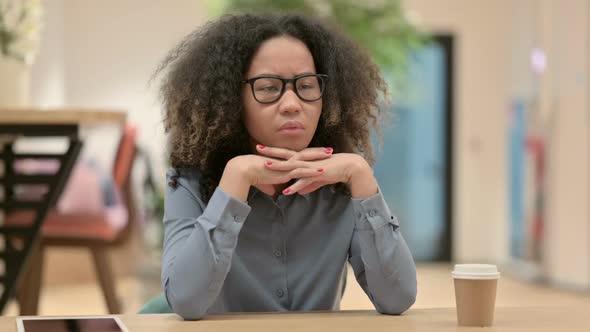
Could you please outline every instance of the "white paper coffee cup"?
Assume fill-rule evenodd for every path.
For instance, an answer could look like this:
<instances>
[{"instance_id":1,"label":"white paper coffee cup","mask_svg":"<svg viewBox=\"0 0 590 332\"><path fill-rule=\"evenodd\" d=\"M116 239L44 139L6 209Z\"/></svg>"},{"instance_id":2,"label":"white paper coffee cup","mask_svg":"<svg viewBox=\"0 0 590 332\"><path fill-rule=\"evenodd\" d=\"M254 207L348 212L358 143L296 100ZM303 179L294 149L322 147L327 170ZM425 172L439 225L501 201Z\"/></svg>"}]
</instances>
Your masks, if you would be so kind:
<instances>
[{"instance_id":1,"label":"white paper coffee cup","mask_svg":"<svg viewBox=\"0 0 590 332\"><path fill-rule=\"evenodd\" d=\"M489 326L493 325L498 278L500 278L500 273L495 265L481 264L457 264L452 272L452 276L454 279L458 325L463 326Z\"/></svg>"}]
</instances>

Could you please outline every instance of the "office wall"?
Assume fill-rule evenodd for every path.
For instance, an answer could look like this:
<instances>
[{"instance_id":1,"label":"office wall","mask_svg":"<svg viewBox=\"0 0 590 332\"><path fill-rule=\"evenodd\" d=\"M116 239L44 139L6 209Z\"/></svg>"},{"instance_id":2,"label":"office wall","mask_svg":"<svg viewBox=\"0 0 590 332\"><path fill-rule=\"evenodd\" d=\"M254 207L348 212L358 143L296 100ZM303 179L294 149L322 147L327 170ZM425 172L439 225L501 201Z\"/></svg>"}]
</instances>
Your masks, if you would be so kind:
<instances>
[{"instance_id":1,"label":"office wall","mask_svg":"<svg viewBox=\"0 0 590 332\"><path fill-rule=\"evenodd\" d=\"M550 1L542 0L542 42L548 51L548 75L541 77L540 84L541 108L548 120L550 131L550 140L548 161L547 198L547 214L546 241L544 250L545 260L545 271L551 282L563 287L575 289L590 289L590 193L589 132L590 90L588 84L590 64L590 3L585 0Z\"/></svg>"},{"instance_id":2,"label":"office wall","mask_svg":"<svg viewBox=\"0 0 590 332\"><path fill-rule=\"evenodd\" d=\"M64 78L65 74L64 24L64 4L63 0L54 0L43 3L44 17L44 21L41 33L39 51L34 64L31 69L31 101L36 105L47 107L63 105L65 94L64 90L65 86Z\"/></svg>"},{"instance_id":3,"label":"office wall","mask_svg":"<svg viewBox=\"0 0 590 332\"><path fill-rule=\"evenodd\" d=\"M159 62L178 41L204 21L206 14L200 1L183 0L171 2L162 0L152 1L130 0L123 1L111 0L102 1L78 0L65 0L65 42L66 46L65 59L66 103L73 105L87 105L122 108L128 110L129 119L140 125L139 139L141 144L149 147L155 162L157 174L163 174L164 139L159 105L157 101L155 86L148 86L149 79Z\"/></svg>"}]
</instances>

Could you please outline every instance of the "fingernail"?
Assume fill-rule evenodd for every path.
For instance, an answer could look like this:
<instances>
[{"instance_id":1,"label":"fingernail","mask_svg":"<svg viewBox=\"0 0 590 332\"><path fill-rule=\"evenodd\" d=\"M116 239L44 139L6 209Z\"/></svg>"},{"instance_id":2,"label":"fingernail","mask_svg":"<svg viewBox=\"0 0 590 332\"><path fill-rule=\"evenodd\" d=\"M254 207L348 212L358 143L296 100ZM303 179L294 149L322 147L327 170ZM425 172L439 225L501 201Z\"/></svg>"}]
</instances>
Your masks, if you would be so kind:
<instances>
[{"instance_id":1,"label":"fingernail","mask_svg":"<svg viewBox=\"0 0 590 332\"><path fill-rule=\"evenodd\" d=\"M333 148L329 147L330 148L326 148L325 151L326 154L331 154L333 152Z\"/></svg>"},{"instance_id":2,"label":"fingernail","mask_svg":"<svg viewBox=\"0 0 590 332\"><path fill-rule=\"evenodd\" d=\"M323 172L324 170L324 168L318 168L317 171L319 172Z\"/></svg>"},{"instance_id":3,"label":"fingernail","mask_svg":"<svg viewBox=\"0 0 590 332\"><path fill-rule=\"evenodd\" d=\"M263 145L259 144L257 145L259 149L263 149L266 147Z\"/></svg>"},{"instance_id":4,"label":"fingernail","mask_svg":"<svg viewBox=\"0 0 590 332\"><path fill-rule=\"evenodd\" d=\"M272 161L266 161L266 165L270 165L268 166L272 165Z\"/></svg>"},{"instance_id":5,"label":"fingernail","mask_svg":"<svg viewBox=\"0 0 590 332\"><path fill-rule=\"evenodd\" d=\"M288 194L292 191L289 189L285 189L284 191L283 189L283 194Z\"/></svg>"}]
</instances>

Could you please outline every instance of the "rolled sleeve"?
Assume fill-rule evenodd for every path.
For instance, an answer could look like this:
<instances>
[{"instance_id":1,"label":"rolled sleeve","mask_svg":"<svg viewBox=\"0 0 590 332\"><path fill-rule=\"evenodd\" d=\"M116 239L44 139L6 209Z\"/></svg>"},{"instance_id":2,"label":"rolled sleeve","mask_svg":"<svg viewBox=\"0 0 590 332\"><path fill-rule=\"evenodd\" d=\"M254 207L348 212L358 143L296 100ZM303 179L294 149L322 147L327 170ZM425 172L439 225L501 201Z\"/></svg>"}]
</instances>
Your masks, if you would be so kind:
<instances>
[{"instance_id":1,"label":"rolled sleeve","mask_svg":"<svg viewBox=\"0 0 590 332\"><path fill-rule=\"evenodd\" d=\"M237 235L242 227L243 223L249 214L251 210L250 206L232 197L228 194L218 187L212 195L207 208L202 215L204 219L210 222L222 231Z\"/></svg>"},{"instance_id":2,"label":"rolled sleeve","mask_svg":"<svg viewBox=\"0 0 590 332\"><path fill-rule=\"evenodd\" d=\"M396 217L391 212L382 194L380 188L375 195L365 199L352 199L353 208L356 214L355 229L360 230L377 230L387 225L392 225L395 231L399 226L399 223Z\"/></svg>"},{"instance_id":3,"label":"rolled sleeve","mask_svg":"<svg viewBox=\"0 0 590 332\"><path fill-rule=\"evenodd\" d=\"M349 260L354 270L357 280L374 305L378 312L388 314L400 314L409 308L415 301L417 289L416 270L412 257L399 229L399 223L396 217L392 215L382 194L380 188L378 193L366 199L353 199L352 202L355 215L355 228L350 250Z\"/></svg>"}]
</instances>

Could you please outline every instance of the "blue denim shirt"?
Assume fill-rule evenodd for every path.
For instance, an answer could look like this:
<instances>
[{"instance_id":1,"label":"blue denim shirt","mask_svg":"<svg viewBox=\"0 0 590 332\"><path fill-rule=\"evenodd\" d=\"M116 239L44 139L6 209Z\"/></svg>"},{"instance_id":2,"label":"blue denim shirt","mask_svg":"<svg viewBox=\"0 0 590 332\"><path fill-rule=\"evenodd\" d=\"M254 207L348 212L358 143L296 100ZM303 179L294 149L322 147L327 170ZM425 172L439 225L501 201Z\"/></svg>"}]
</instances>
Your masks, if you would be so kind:
<instances>
[{"instance_id":1,"label":"blue denim shirt","mask_svg":"<svg viewBox=\"0 0 590 332\"><path fill-rule=\"evenodd\" d=\"M217 187L207 205L202 201L200 193L200 173L193 169L170 169L167 173L167 181L174 177L174 184L167 186L165 197L165 233L162 263L162 281L167 300L174 312L186 319L200 319L206 314L223 312L338 310L346 281L346 261L350 262L358 282L379 312L387 314L401 314L415 302L417 289L415 264L400 231L398 221L391 213L380 192L366 199L354 199L325 187L306 195L280 196L275 200L254 188L250 190L247 204L236 200Z\"/></svg>"}]
</instances>

